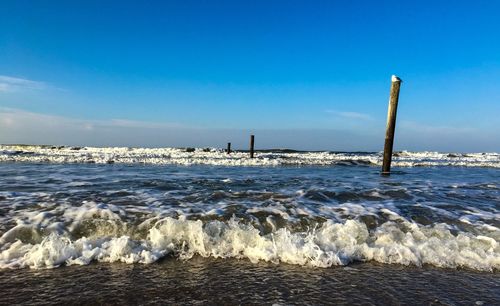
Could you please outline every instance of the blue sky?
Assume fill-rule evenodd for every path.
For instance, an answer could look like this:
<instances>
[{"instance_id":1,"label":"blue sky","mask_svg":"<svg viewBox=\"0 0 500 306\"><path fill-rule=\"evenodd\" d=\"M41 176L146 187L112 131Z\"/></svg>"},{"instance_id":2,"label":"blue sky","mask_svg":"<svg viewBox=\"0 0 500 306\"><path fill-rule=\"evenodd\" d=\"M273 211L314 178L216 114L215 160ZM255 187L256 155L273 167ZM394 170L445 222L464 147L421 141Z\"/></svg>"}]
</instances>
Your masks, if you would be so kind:
<instances>
[{"instance_id":1,"label":"blue sky","mask_svg":"<svg viewBox=\"0 0 500 306\"><path fill-rule=\"evenodd\" d=\"M500 1L158 1L44 1L1 1L0 6L0 143L43 143L76 145L175 146L224 146L229 140L237 147L246 148L249 133L256 133L256 147L289 147L298 149L378 151L382 149L391 75L396 74L404 80L401 90L395 149L455 151L500 151L500 18Z\"/></svg>"}]
</instances>

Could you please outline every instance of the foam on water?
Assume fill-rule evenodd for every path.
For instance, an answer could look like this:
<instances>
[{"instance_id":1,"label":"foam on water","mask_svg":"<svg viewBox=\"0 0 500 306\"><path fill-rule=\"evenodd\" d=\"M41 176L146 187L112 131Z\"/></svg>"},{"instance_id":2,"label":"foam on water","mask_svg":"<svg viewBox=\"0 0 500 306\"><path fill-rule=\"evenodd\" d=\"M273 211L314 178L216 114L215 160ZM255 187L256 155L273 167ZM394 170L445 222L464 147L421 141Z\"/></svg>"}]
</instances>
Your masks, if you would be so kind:
<instances>
[{"instance_id":1,"label":"foam on water","mask_svg":"<svg viewBox=\"0 0 500 306\"><path fill-rule=\"evenodd\" d=\"M485 271L500 270L500 230L495 227L481 230L481 234L458 231L446 224L440 223L424 226L407 220L388 208L380 208L386 215L392 215L391 219L370 230L365 223L358 219L339 221L329 220L304 230L287 224L281 227L275 225L270 233L264 233L255 225L233 217L226 221L212 220L189 220L185 216L160 218L156 216L135 222L125 221L126 212L118 207L88 202L79 207L67 207L64 213L57 218L54 214L42 213L22 222L5 232L0 239L0 268L53 268L62 265L86 265L93 261L150 264L169 254L185 260L197 255L205 257L247 259L253 262L263 261L322 267L348 264L354 261L374 261L391 264L418 265L428 264L445 268L460 267ZM373 213L378 208L371 208L372 212L361 212L362 207L346 207L346 209L357 209L358 214ZM87 226L87 231L77 230L79 226Z\"/></svg>"},{"instance_id":2,"label":"foam on water","mask_svg":"<svg viewBox=\"0 0 500 306\"><path fill-rule=\"evenodd\" d=\"M318 267L327 267L359 261L374 261L383 263L421 266L428 265L446 268L462 268L486 271L500 271L500 205L499 170L486 168L409 168L394 176L384 177L369 167L266 167L211 167L202 166L182 167L172 166L152 167L116 165L5 163L0 169L0 268L52 268L62 265L85 265L95 261L149 264L170 256L186 260L196 256L219 258L231 258ZM225 160L224 153L212 152ZM211 152L194 152L202 156Z\"/></svg>"},{"instance_id":3,"label":"foam on water","mask_svg":"<svg viewBox=\"0 0 500 306\"><path fill-rule=\"evenodd\" d=\"M291 165L381 165L382 159L381 153L344 153L322 152L282 152L282 151L259 153L252 159L248 158L248 153L236 151L229 155L221 149L200 149L190 150L174 148L137 148L115 147L100 148L92 147L68 147L0 145L0 162L61 163L102 163L157 164L194 165L198 164L222 166L268 166ZM487 167L500 168L500 153L472 153L468 154L456 153L422 152L413 152L403 151L395 154L392 165L399 167L434 166Z\"/></svg>"}]
</instances>

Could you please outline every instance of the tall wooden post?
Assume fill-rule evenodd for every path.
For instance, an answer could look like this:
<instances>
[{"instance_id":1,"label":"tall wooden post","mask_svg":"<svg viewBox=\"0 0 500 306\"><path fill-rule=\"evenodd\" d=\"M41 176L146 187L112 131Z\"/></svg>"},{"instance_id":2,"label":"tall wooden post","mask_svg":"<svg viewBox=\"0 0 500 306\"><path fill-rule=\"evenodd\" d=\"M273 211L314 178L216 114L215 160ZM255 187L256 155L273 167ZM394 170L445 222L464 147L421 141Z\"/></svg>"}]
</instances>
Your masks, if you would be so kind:
<instances>
[{"instance_id":1,"label":"tall wooden post","mask_svg":"<svg viewBox=\"0 0 500 306\"><path fill-rule=\"evenodd\" d=\"M254 158L254 137L255 139L254 135L251 135L250 138L250 158Z\"/></svg>"},{"instance_id":2,"label":"tall wooden post","mask_svg":"<svg viewBox=\"0 0 500 306\"><path fill-rule=\"evenodd\" d=\"M400 87L402 81L398 76L393 75L391 81L390 97L388 109L388 113L386 131L384 150L383 159L382 171L382 175L390 175L390 169L391 165L393 148L396 120L398 101L399 97Z\"/></svg>"},{"instance_id":3,"label":"tall wooden post","mask_svg":"<svg viewBox=\"0 0 500 306\"><path fill-rule=\"evenodd\" d=\"M230 154L231 152L231 142L228 142L227 145L227 154Z\"/></svg>"}]
</instances>

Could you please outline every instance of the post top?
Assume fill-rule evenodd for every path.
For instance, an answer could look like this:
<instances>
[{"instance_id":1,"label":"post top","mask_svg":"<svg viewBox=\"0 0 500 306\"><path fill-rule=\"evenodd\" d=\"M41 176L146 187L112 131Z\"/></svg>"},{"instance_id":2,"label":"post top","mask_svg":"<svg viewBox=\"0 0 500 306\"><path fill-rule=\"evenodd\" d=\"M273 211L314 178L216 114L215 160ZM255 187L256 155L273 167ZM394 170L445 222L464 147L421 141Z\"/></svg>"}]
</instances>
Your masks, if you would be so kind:
<instances>
[{"instance_id":1,"label":"post top","mask_svg":"<svg viewBox=\"0 0 500 306\"><path fill-rule=\"evenodd\" d=\"M402 80L398 77L396 75L392 75L391 81L394 82L402 82Z\"/></svg>"}]
</instances>

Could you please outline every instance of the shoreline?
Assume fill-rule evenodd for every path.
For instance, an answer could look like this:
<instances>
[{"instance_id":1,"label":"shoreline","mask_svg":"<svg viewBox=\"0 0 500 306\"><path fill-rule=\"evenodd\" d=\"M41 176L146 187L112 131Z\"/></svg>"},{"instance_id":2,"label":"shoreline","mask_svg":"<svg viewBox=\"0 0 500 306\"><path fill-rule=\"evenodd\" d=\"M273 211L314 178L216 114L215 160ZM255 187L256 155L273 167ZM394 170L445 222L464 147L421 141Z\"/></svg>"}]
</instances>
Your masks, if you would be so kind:
<instances>
[{"instance_id":1,"label":"shoreline","mask_svg":"<svg viewBox=\"0 0 500 306\"><path fill-rule=\"evenodd\" d=\"M498 290L498 272L491 273L465 270L442 269L430 266L417 267L371 263L358 263L345 267L334 267L326 269L305 267L283 264L261 263L253 264L245 260L204 258L197 256L187 261L168 258L152 265L102 264L97 263L86 266L74 266L48 270L0 270L0 283L3 289L0 294L0 300L4 303L74 303L76 297L81 304L169 304L173 303L202 304L208 303L221 304L361 304L389 305L402 304L494 304L500 297Z\"/></svg>"}]
</instances>

